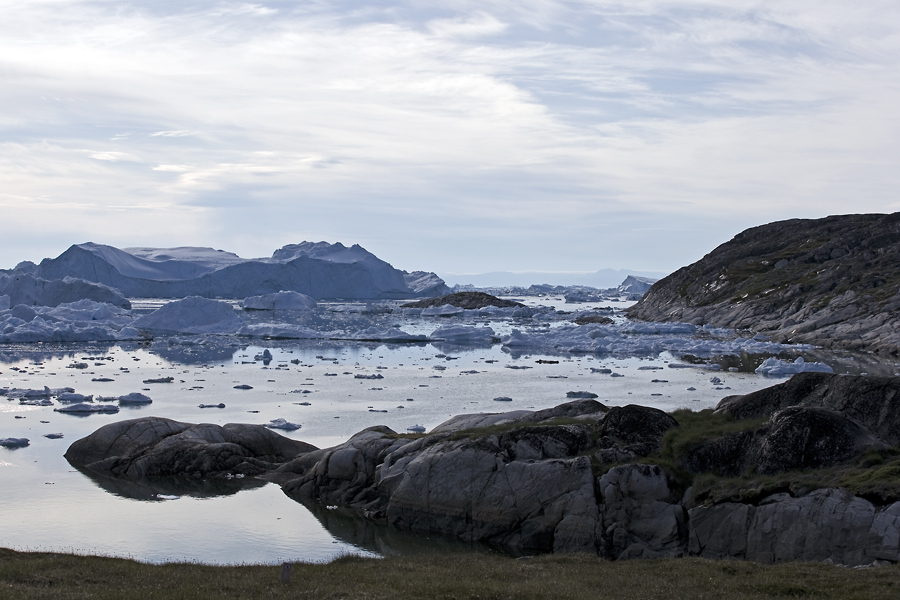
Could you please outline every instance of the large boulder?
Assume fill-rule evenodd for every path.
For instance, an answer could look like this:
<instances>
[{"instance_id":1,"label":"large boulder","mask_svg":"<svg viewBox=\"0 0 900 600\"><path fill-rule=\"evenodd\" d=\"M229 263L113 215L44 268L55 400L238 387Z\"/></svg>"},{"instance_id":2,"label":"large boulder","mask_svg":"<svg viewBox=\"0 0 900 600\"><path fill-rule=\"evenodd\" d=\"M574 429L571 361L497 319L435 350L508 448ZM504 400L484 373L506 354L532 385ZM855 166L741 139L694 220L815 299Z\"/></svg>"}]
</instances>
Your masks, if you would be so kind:
<instances>
[{"instance_id":1,"label":"large boulder","mask_svg":"<svg viewBox=\"0 0 900 600\"><path fill-rule=\"evenodd\" d=\"M819 407L829 409L861 424L889 445L900 445L900 377L853 376L818 373L800 373L781 384L741 396L730 396L723 399L715 409L739 419L764 417L791 406Z\"/></svg>"},{"instance_id":2,"label":"large boulder","mask_svg":"<svg viewBox=\"0 0 900 600\"><path fill-rule=\"evenodd\" d=\"M106 475L136 480L148 477L188 476L193 477L225 477L231 475L257 475L271 471L302 454L316 450L315 446L284 437L260 425L228 424L221 426L210 424L188 424L158 417L145 417L108 424L90 435L74 442L64 455L73 466Z\"/></svg>"},{"instance_id":3,"label":"large boulder","mask_svg":"<svg viewBox=\"0 0 900 600\"><path fill-rule=\"evenodd\" d=\"M668 430L679 425L674 418L658 409L636 405L627 405L622 407L615 407L609 410L600 422L598 430L598 445L601 449L595 454L599 461L606 463L622 462L641 456L646 456L658 450L661 446L663 437Z\"/></svg>"}]
</instances>

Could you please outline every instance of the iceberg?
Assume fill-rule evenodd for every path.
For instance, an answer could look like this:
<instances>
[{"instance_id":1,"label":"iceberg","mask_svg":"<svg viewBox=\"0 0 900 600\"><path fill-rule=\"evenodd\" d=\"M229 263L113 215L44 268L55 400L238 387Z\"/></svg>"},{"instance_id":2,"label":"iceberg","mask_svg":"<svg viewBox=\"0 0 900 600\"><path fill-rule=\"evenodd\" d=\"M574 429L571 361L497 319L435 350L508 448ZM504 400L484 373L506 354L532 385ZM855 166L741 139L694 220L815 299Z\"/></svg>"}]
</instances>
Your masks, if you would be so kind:
<instances>
[{"instance_id":1,"label":"iceberg","mask_svg":"<svg viewBox=\"0 0 900 600\"><path fill-rule=\"evenodd\" d=\"M139 248L120 249L96 243L75 244L54 259L45 259L35 268L34 276L49 279L78 278L115 288L128 297L183 298L189 296L240 299L262 294L273 294L283 291L295 291L317 299L330 298L359 299L406 299L429 294L440 287L435 274L415 275L409 280L419 291L410 287L404 273L357 245L346 247L341 244L303 242L286 246L274 252L271 258L243 259L234 254L208 248L187 247L167 249Z\"/></svg>"},{"instance_id":2,"label":"iceberg","mask_svg":"<svg viewBox=\"0 0 900 600\"><path fill-rule=\"evenodd\" d=\"M27 438L0 438L0 447L11 448L19 448L26 447L30 444L30 440Z\"/></svg>"},{"instance_id":3,"label":"iceberg","mask_svg":"<svg viewBox=\"0 0 900 600\"><path fill-rule=\"evenodd\" d=\"M131 308L130 302L119 291L101 283L97 283L83 279L67 276L57 279L48 280L28 274L17 273L10 275L0 275L0 294L8 296L10 305L48 306L52 307L85 299L108 304L127 309Z\"/></svg>"},{"instance_id":4,"label":"iceberg","mask_svg":"<svg viewBox=\"0 0 900 600\"><path fill-rule=\"evenodd\" d=\"M428 337L432 340L438 340L452 343L461 344L485 343L489 344L501 340L496 335L494 330L490 327L478 327L459 325L449 325L440 327L432 332Z\"/></svg>"},{"instance_id":5,"label":"iceberg","mask_svg":"<svg viewBox=\"0 0 900 600\"><path fill-rule=\"evenodd\" d=\"M803 358L799 356L794 362L781 360L775 357L769 357L754 371L758 374L771 377L782 377L804 372L812 372L833 373L833 369L824 363L815 362L809 363L805 362Z\"/></svg>"},{"instance_id":6,"label":"iceberg","mask_svg":"<svg viewBox=\"0 0 900 600\"><path fill-rule=\"evenodd\" d=\"M152 403L152 399L145 395L137 392L133 392L128 394L120 396L117 398L120 404L127 405L148 404Z\"/></svg>"},{"instance_id":7,"label":"iceberg","mask_svg":"<svg viewBox=\"0 0 900 600\"><path fill-rule=\"evenodd\" d=\"M399 343L418 342L428 341L428 337L420 334L410 334L394 327L381 327L373 326L356 333L345 336L340 336L333 339L341 339L361 341L375 341Z\"/></svg>"},{"instance_id":8,"label":"iceberg","mask_svg":"<svg viewBox=\"0 0 900 600\"><path fill-rule=\"evenodd\" d=\"M80 403L53 409L54 411L62 413L80 414L103 413L118 413L119 409L117 406L105 404L98 404Z\"/></svg>"},{"instance_id":9,"label":"iceberg","mask_svg":"<svg viewBox=\"0 0 900 600\"><path fill-rule=\"evenodd\" d=\"M301 425L290 422L283 418L272 419L268 424L265 424L265 427L272 429L279 429L287 431L293 431L301 428Z\"/></svg>"},{"instance_id":10,"label":"iceberg","mask_svg":"<svg viewBox=\"0 0 900 600\"><path fill-rule=\"evenodd\" d=\"M161 333L216 334L238 333L245 325L229 303L193 296L181 299L171 302L151 313L134 320L132 325L135 329Z\"/></svg>"},{"instance_id":11,"label":"iceberg","mask_svg":"<svg viewBox=\"0 0 900 600\"><path fill-rule=\"evenodd\" d=\"M302 293L291 291L280 291L276 293L249 297L244 299L241 305L244 310L272 310L305 311L316 308L317 304L314 299Z\"/></svg>"}]
</instances>

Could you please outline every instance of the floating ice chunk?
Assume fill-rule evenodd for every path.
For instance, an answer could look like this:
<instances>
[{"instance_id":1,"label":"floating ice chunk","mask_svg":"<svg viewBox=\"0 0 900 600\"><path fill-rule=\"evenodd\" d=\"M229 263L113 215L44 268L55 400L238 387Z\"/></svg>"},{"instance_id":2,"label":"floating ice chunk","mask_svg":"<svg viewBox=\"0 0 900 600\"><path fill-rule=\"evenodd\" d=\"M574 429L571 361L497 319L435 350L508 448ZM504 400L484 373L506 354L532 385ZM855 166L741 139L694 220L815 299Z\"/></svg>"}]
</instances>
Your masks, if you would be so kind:
<instances>
[{"instance_id":1,"label":"floating ice chunk","mask_svg":"<svg viewBox=\"0 0 900 600\"><path fill-rule=\"evenodd\" d=\"M449 325L440 327L432 332L429 337L433 340L440 340L452 343L460 344L483 343L492 343L499 340L494 330L489 327L478 327L459 325Z\"/></svg>"},{"instance_id":2,"label":"floating ice chunk","mask_svg":"<svg viewBox=\"0 0 900 600\"><path fill-rule=\"evenodd\" d=\"M570 398L593 399L598 397L598 395L594 393L586 391L570 391L566 393L566 397Z\"/></svg>"},{"instance_id":3,"label":"floating ice chunk","mask_svg":"<svg viewBox=\"0 0 900 600\"><path fill-rule=\"evenodd\" d=\"M181 497L176 495L156 494L155 497L156 498L160 500L176 500L180 498Z\"/></svg>"},{"instance_id":4,"label":"floating ice chunk","mask_svg":"<svg viewBox=\"0 0 900 600\"><path fill-rule=\"evenodd\" d=\"M133 392L128 394L117 397L120 404L147 404L152 403L152 399L145 395L137 392Z\"/></svg>"},{"instance_id":5,"label":"floating ice chunk","mask_svg":"<svg viewBox=\"0 0 900 600\"><path fill-rule=\"evenodd\" d=\"M443 305L438 307L431 307L423 309L420 314L423 316L433 316L446 317L460 315L467 311L461 308L450 305Z\"/></svg>"},{"instance_id":6,"label":"floating ice chunk","mask_svg":"<svg viewBox=\"0 0 900 600\"><path fill-rule=\"evenodd\" d=\"M201 404L197 406L202 409L211 408L217 408L221 409L226 407L224 403L220 403L218 404Z\"/></svg>"},{"instance_id":7,"label":"floating ice chunk","mask_svg":"<svg viewBox=\"0 0 900 600\"><path fill-rule=\"evenodd\" d=\"M86 402L88 403L93 402L93 395L84 395L79 393L69 392L64 392L57 395L57 400L62 403L77 403Z\"/></svg>"},{"instance_id":8,"label":"floating ice chunk","mask_svg":"<svg viewBox=\"0 0 900 600\"><path fill-rule=\"evenodd\" d=\"M50 439L61 439L65 436L61 433L47 433L49 434L44 434L43 438L44 437Z\"/></svg>"},{"instance_id":9,"label":"floating ice chunk","mask_svg":"<svg viewBox=\"0 0 900 600\"><path fill-rule=\"evenodd\" d=\"M311 310L316 308L317 304L315 300L309 296L295 291L280 291L276 293L247 297L241 304L244 310L272 310L305 311Z\"/></svg>"},{"instance_id":10,"label":"floating ice chunk","mask_svg":"<svg viewBox=\"0 0 900 600\"><path fill-rule=\"evenodd\" d=\"M140 330L167 333L208 334L219 334L238 333L245 325L229 303L193 296L168 303L152 313L143 316L135 320L132 326Z\"/></svg>"},{"instance_id":11,"label":"floating ice chunk","mask_svg":"<svg viewBox=\"0 0 900 600\"><path fill-rule=\"evenodd\" d=\"M265 424L265 427L272 429L279 429L287 431L292 431L300 428L301 425L290 422L283 418L272 419L268 424Z\"/></svg>"},{"instance_id":12,"label":"floating ice chunk","mask_svg":"<svg viewBox=\"0 0 900 600\"><path fill-rule=\"evenodd\" d=\"M421 425L416 424L407 428L407 431L413 433L423 433L427 432L425 427Z\"/></svg>"},{"instance_id":13,"label":"floating ice chunk","mask_svg":"<svg viewBox=\"0 0 900 600\"><path fill-rule=\"evenodd\" d=\"M23 398L19 400L19 405L44 406L50 406L54 403L48 398Z\"/></svg>"},{"instance_id":14,"label":"floating ice chunk","mask_svg":"<svg viewBox=\"0 0 900 600\"><path fill-rule=\"evenodd\" d=\"M117 406L101 404L78 403L53 409L57 412L77 414L102 413L118 413L119 409Z\"/></svg>"},{"instance_id":15,"label":"floating ice chunk","mask_svg":"<svg viewBox=\"0 0 900 600\"><path fill-rule=\"evenodd\" d=\"M385 378L379 373L375 374L368 375L364 374L355 374L354 377L356 379L362 379L375 380Z\"/></svg>"},{"instance_id":16,"label":"floating ice chunk","mask_svg":"<svg viewBox=\"0 0 900 600\"><path fill-rule=\"evenodd\" d=\"M26 447L30 444L30 440L27 438L0 438L0 447L11 448L19 448Z\"/></svg>"},{"instance_id":17,"label":"floating ice chunk","mask_svg":"<svg viewBox=\"0 0 900 600\"><path fill-rule=\"evenodd\" d=\"M420 342L429 340L427 336L419 334L410 334L394 327L381 327L373 326L351 335L339 338L344 339L362 341L378 341L399 343L402 342Z\"/></svg>"},{"instance_id":18,"label":"floating ice chunk","mask_svg":"<svg viewBox=\"0 0 900 600\"><path fill-rule=\"evenodd\" d=\"M719 385L723 382L722 381L719 377L713 377L709 378L709 382L714 385Z\"/></svg>"},{"instance_id":19,"label":"floating ice chunk","mask_svg":"<svg viewBox=\"0 0 900 600\"><path fill-rule=\"evenodd\" d=\"M253 389L253 387L247 384L240 384L232 387L234 388L232 389L248 390Z\"/></svg>"},{"instance_id":20,"label":"floating ice chunk","mask_svg":"<svg viewBox=\"0 0 900 600\"><path fill-rule=\"evenodd\" d=\"M504 402L511 402L513 398L506 396L499 396L492 399L495 401Z\"/></svg>"},{"instance_id":21,"label":"floating ice chunk","mask_svg":"<svg viewBox=\"0 0 900 600\"><path fill-rule=\"evenodd\" d=\"M341 333L332 331L328 332L321 332L302 326L283 323L262 323L248 325L242 328L237 335L248 337L262 337L272 339L329 339L337 337Z\"/></svg>"},{"instance_id":22,"label":"floating ice chunk","mask_svg":"<svg viewBox=\"0 0 900 600\"><path fill-rule=\"evenodd\" d=\"M769 357L754 371L758 374L774 377L781 377L803 372L812 372L833 373L833 369L825 363L815 362L809 363L805 362L803 358L799 356L794 362L788 361L780 360L775 357Z\"/></svg>"},{"instance_id":23,"label":"floating ice chunk","mask_svg":"<svg viewBox=\"0 0 900 600\"><path fill-rule=\"evenodd\" d=\"M610 374L612 373L611 369L607 368L595 368L591 367L590 370L593 373L606 374Z\"/></svg>"}]
</instances>

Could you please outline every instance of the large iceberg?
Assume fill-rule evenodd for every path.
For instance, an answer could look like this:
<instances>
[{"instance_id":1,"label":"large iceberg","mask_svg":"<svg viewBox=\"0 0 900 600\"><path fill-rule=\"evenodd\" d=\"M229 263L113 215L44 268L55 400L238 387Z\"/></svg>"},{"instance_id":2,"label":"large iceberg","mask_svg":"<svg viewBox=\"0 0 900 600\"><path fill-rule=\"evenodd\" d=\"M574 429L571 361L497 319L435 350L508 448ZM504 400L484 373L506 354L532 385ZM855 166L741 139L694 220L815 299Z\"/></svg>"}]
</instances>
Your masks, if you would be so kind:
<instances>
[{"instance_id":1,"label":"large iceberg","mask_svg":"<svg viewBox=\"0 0 900 600\"><path fill-rule=\"evenodd\" d=\"M135 320L131 327L155 333L220 334L237 334L245 325L229 303L192 296L171 302L154 311Z\"/></svg>"},{"instance_id":2,"label":"large iceberg","mask_svg":"<svg viewBox=\"0 0 900 600\"><path fill-rule=\"evenodd\" d=\"M53 307L17 305L11 309L0 312L0 343L61 342L111 341L125 339L139 339L139 332L127 326L134 320L130 311L105 303L100 303L85 299Z\"/></svg>"},{"instance_id":3,"label":"large iceberg","mask_svg":"<svg viewBox=\"0 0 900 600\"><path fill-rule=\"evenodd\" d=\"M304 311L316 308L317 304L314 299L302 293L291 291L280 291L276 293L247 297L241 304L245 310L275 310Z\"/></svg>"},{"instance_id":4,"label":"large iceberg","mask_svg":"<svg viewBox=\"0 0 900 600\"><path fill-rule=\"evenodd\" d=\"M341 244L303 242L286 246L276 251L271 258L243 259L233 254L206 248L176 248L168 249L134 248L124 250L93 243L73 245L55 259L44 259L35 270L34 276L50 279L76 277L113 287L130 297L180 298L191 296L240 299L261 294L272 294L282 291L296 291L314 298L377 299L405 299L427 294L411 288L404 273L357 245L346 247ZM410 282L430 293L438 288L435 280L425 286L426 275L417 274Z\"/></svg>"},{"instance_id":5,"label":"large iceberg","mask_svg":"<svg viewBox=\"0 0 900 600\"><path fill-rule=\"evenodd\" d=\"M7 308L16 305L47 306L52 307L85 299L106 303L123 308L131 309L130 303L119 291L101 283L96 283L83 279L66 276L60 279L49 280L23 273L15 273L11 275L0 275L0 295L9 296ZM0 303L0 309L5 308Z\"/></svg>"}]
</instances>

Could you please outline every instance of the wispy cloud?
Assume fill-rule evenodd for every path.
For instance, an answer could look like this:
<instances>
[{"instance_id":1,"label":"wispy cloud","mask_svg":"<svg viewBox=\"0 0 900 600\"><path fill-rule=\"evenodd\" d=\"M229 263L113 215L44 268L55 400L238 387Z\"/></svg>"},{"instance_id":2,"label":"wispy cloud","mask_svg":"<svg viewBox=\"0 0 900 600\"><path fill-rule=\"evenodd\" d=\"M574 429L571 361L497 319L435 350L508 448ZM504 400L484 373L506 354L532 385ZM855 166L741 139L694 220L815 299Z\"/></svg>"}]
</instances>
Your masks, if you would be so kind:
<instances>
[{"instance_id":1,"label":"wispy cloud","mask_svg":"<svg viewBox=\"0 0 900 600\"><path fill-rule=\"evenodd\" d=\"M832 1L640 1L626 2L532 0L366 3L200 2L191 4L49 0L25 3L4 1L0 33L0 182L6 195L4 215L23 233L131 245L207 244L257 256L304 237L359 242L405 267L458 271L515 270L595 270L608 266L668 270L697 258L744 227L780 218L847 212L895 210L900 181L895 165L900 161L900 5L878 0L858 7ZM8 264L26 258L12 242L0 242ZM179 221L144 220L152 205ZM670 231L646 239L647 226Z\"/></svg>"}]
</instances>

